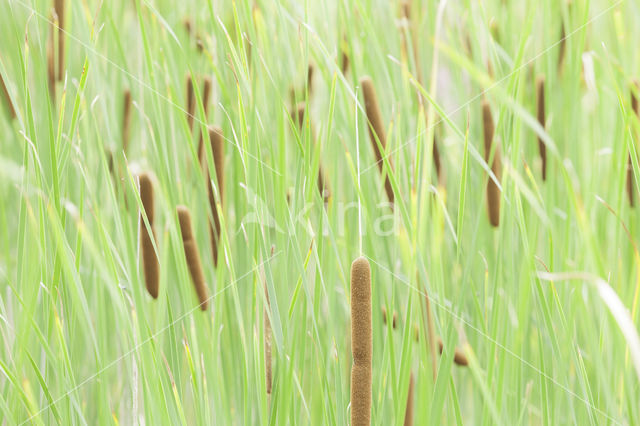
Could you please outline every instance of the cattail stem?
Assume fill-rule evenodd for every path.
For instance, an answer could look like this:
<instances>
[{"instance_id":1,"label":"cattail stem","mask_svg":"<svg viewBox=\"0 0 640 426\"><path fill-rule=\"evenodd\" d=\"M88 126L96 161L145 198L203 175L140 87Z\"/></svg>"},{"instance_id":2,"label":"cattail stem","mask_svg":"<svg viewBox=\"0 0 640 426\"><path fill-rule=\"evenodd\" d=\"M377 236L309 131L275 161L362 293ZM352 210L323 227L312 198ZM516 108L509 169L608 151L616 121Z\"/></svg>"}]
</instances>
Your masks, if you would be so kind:
<instances>
[{"instance_id":1,"label":"cattail stem","mask_svg":"<svg viewBox=\"0 0 640 426\"><path fill-rule=\"evenodd\" d=\"M321 163L320 162L318 171L317 182L318 189L325 203L327 203L330 197L331 192ZM302 131L305 121L305 116L306 106L304 102L301 102L297 104L295 111L291 112L292 120L298 125L298 129ZM312 139L314 138L313 129L309 121L309 126Z\"/></svg>"},{"instance_id":2,"label":"cattail stem","mask_svg":"<svg viewBox=\"0 0 640 426\"><path fill-rule=\"evenodd\" d=\"M544 76L539 76L536 81L537 101L537 115L538 121L541 127L545 128L546 119L545 114L545 93L544 95L545 80ZM540 155L542 162L542 175L543 181L546 181L547 169L547 161L546 146L544 142L540 136L538 136L538 142Z\"/></svg>"},{"instance_id":3,"label":"cattail stem","mask_svg":"<svg viewBox=\"0 0 640 426\"><path fill-rule=\"evenodd\" d=\"M7 108L8 108L12 118L16 118L16 112L14 107L8 90L4 80L1 74L0 75L0 86L2 90L2 94L4 98Z\"/></svg>"},{"instance_id":4,"label":"cattail stem","mask_svg":"<svg viewBox=\"0 0 640 426\"><path fill-rule=\"evenodd\" d=\"M57 16L58 22L58 81L62 81L64 74L65 42L64 32L65 24L65 0L54 0L54 6L55 12Z\"/></svg>"},{"instance_id":5,"label":"cattail stem","mask_svg":"<svg viewBox=\"0 0 640 426\"><path fill-rule=\"evenodd\" d=\"M412 371L410 377L408 390L407 401L405 411L404 423L402 424L405 426L413 426L414 421L413 419L414 415L413 410L414 412L414 402L413 404L414 396L414 376Z\"/></svg>"},{"instance_id":6,"label":"cattail stem","mask_svg":"<svg viewBox=\"0 0 640 426\"><path fill-rule=\"evenodd\" d=\"M460 348L456 347L455 349L454 356L454 363L459 366L467 366L468 364L468 359L464 353ZM442 339L438 338L439 353L442 354L444 345Z\"/></svg>"},{"instance_id":7,"label":"cattail stem","mask_svg":"<svg viewBox=\"0 0 640 426\"><path fill-rule=\"evenodd\" d=\"M223 206L224 194L224 136L220 127L214 126L208 128L209 134L210 144L213 156L220 206ZM219 255L219 246L221 234L221 224L218 212L216 200L211 179L211 172L207 174L207 181L208 195L213 221L209 223L209 227L211 244L214 266L217 266ZM206 163L203 160L203 167Z\"/></svg>"},{"instance_id":8,"label":"cattail stem","mask_svg":"<svg viewBox=\"0 0 640 426\"><path fill-rule=\"evenodd\" d=\"M180 205L176 207L182 236L183 244L186 260L195 290L198 296L200 309L204 311L208 308L208 291L205 283L198 249L193 234L190 212L186 206Z\"/></svg>"},{"instance_id":9,"label":"cattail stem","mask_svg":"<svg viewBox=\"0 0 640 426\"><path fill-rule=\"evenodd\" d=\"M387 144L385 131L378 101L374 85L372 80L369 76L365 76L359 81L363 91L366 112L369 123L369 129L370 137L379 170L384 175L382 151L386 149ZM385 177L385 190L390 203L394 204L394 193L388 173ZM393 172L393 165L390 157L387 158L390 166L390 172Z\"/></svg>"},{"instance_id":10,"label":"cattail stem","mask_svg":"<svg viewBox=\"0 0 640 426\"><path fill-rule=\"evenodd\" d=\"M631 207L634 207L634 180L632 158L631 156L632 154L630 150L628 157L626 183L627 193L629 201ZM640 82L634 80L633 87L631 91L631 101L632 109L637 118L640 119L640 109L639 105L638 100L633 90L640 90Z\"/></svg>"},{"instance_id":11,"label":"cattail stem","mask_svg":"<svg viewBox=\"0 0 640 426\"><path fill-rule=\"evenodd\" d=\"M128 148L130 136L131 116L131 110L132 102L131 93L128 89L124 91L123 102L123 107L122 130L122 144L124 152L126 153L128 152Z\"/></svg>"},{"instance_id":12,"label":"cattail stem","mask_svg":"<svg viewBox=\"0 0 640 426\"><path fill-rule=\"evenodd\" d=\"M195 96L194 92L193 81L191 75L187 74L186 79L186 95L187 117L189 129L192 129L193 125L195 109Z\"/></svg>"},{"instance_id":13,"label":"cattail stem","mask_svg":"<svg viewBox=\"0 0 640 426\"><path fill-rule=\"evenodd\" d=\"M351 426L370 425L371 421L372 383L372 343L371 278L369 262L363 257L359 257L352 263L351 270L351 330L353 363L351 373Z\"/></svg>"},{"instance_id":14,"label":"cattail stem","mask_svg":"<svg viewBox=\"0 0 640 426\"><path fill-rule=\"evenodd\" d=\"M52 24L50 25L49 36L47 42L47 72L48 86L51 102L55 102L56 96L56 78L55 55L55 36L54 25ZM51 22L55 22L55 20L52 16Z\"/></svg>"},{"instance_id":15,"label":"cattail stem","mask_svg":"<svg viewBox=\"0 0 640 426\"><path fill-rule=\"evenodd\" d=\"M142 173L139 177L140 195L142 203L143 211L140 211L140 233L141 251L146 289L155 300L158 296L159 284L159 263L157 255L152 242L155 238L154 221L154 197L152 181L150 175L146 173ZM150 228L148 230L143 219L145 214Z\"/></svg>"},{"instance_id":16,"label":"cattail stem","mask_svg":"<svg viewBox=\"0 0 640 426\"><path fill-rule=\"evenodd\" d=\"M491 162L491 169L497 180L500 181L502 168L500 147L496 140L494 149L494 125L490 107L488 101L484 100L482 104L483 119L485 160L488 164L493 150L493 159ZM493 179L489 178L487 185L487 198L488 212L491 225L495 227L499 227L500 213L500 190L497 184Z\"/></svg>"}]
</instances>

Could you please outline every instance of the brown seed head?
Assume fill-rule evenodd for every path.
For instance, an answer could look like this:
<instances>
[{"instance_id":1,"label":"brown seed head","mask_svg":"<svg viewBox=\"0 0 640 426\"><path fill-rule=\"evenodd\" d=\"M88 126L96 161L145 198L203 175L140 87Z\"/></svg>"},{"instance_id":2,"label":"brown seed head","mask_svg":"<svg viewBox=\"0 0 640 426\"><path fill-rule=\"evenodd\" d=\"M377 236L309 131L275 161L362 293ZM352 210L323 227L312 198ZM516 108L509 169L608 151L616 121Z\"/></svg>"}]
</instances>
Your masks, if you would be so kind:
<instances>
[{"instance_id":1,"label":"brown seed head","mask_svg":"<svg viewBox=\"0 0 640 426\"><path fill-rule=\"evenodd\" d=\"M545 128L546 119L545 114L545 97L544 92L545 80L544 76L539 76L536 81L537 101L537 116L539 124L544 128ZM543 181L546 181L547 167L547 163L546 146L543 140L538 136L539 151L542 162L542 173Z\"/></svg>"},{"instance_id":2,"label":"brown seed head","mask_svg":"<svg viewBox=\"0 0 640 426\"><path fill-rule=\"evenodd\" d=\"M140 230L141 252L146 289L155 300L158 296L159 284L159 263L158 258L153 246L152 237L155 239L155 231L153 226L154 220L154 200L152 179L148 173L143 173L139 176L140 194L143 209L140 213ZM150 234L145 224L143 214L146 214L151 232Z\"/></svg>"},{"instance_id":3,"label":"brown seed head","mask_svg":"<svg viewBox=\"0 0 640 426\"><path fill-rule=\"evenodd\" d=\"M190 274L200 303L199 305L201 310L205 311L208 306L208 291L205 283L199 254L196 242L193 238L193 233L191 225L191 219L189 210L184 206L180 205L176 207L182 235L184 252Z\"/></svg>"},{"instance_id":4,"label":"brown seed head","mask_svg":"<svg viewBox=\"0 0 640 426\"><path fill-rule=\"evenodd\" d=\"M372 339L371 308L371 280L369 263L363 256L354 261L351 267L351 329L353 362L351 374L351 426L370 425L371 418L372 378Z\"/></svg>"}]
</instances>

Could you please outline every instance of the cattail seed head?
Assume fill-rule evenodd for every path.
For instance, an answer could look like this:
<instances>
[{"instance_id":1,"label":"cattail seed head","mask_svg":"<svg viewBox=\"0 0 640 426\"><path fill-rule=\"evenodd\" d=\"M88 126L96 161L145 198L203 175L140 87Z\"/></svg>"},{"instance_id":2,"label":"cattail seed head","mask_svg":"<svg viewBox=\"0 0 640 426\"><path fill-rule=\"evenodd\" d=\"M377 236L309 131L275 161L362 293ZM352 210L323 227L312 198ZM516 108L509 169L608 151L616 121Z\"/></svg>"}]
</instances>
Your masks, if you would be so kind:
<instances>
[{"instance_id":1,"label":"cattail seed head","mask_svg":"<svg viewBox=\"0 0 640 426\"><path fill-rule=\"evenodd\" d=\"M224 138L221 127L216 126L212 126L208 129L213 157L220 205L223 206L224 192ZM213 219L209 224L210 237L214 264L217 267L219 255L219 245L221 234L221 224L216 203L216 199L210 177L210 173L207 173L207 184L209 201Z\"/></svg>"},{"instance_id":2,"label":"cattail seed head","mask_svg":"<svg viewBox=\"0 0 640 426\"><path fill-rule=\"evenodd\" d=\"M545 128L546 119L545 114L545 97L544 92L545 80L544 76L539 76L536 81L537 103L537 115L538 121L541 127ZM542 139L538 135L538 142L541 160L542 160L542 175L543 181L546 181L547 167L547 163L546 146Z\"/></svg>"},{"instance_id":3,"label":"cattail seed head","mask_svg":"<svg viewBox=\"0 0 640 426\"><path fill-rule=\"evenodd\" d=\"M153 246L152 237L155 241L154 218L154 201L153 184L150 175L146 173L142 173L139 177L140 195L143 209L140 213L140 232L141 252L146 289L155 300L158 296L159 284L159 263L158 258ZM145 213L151 232L150 234L145 224L144 219Z\"/></svg>"},{"instance_id":4,"label":"cattail seed head","mask_svg":"<svg viewBox=\"0 0 640 426\"><path fill-rule=\"evenodd\" d=\"M566 48L566 37L567 39L564 23L561 24L561 29L559 43L558 62L557 69L560 74L563 68Z\"/></svg>"},{"instance_id":5,"label":"cattail seed head","mask_svg":"<svg viewBox=\"0 0 640 426\"><path fill-rule=\"evenodd\" d=\"M369 263L363 256L353 262L351 268L351 330L353 363L351 373L351 426L370 425L371 420L372 376L372 350L371 297L371 276Z\"/></svg>"},{"instance_id":6,"label":"cattail seed head","mask_svg":"<svg viewBox=\"0 0 640 426\"><path fill-rule=\"evenodd\" d=\"M16 112L10 97L9 92L6 85L4 80L1 74L0 75L0 86L2 90L2 94L7 107L12 118L16 118Z\"/></svg>"},{"instance_id":7,"label":"cattail seed head","mask_svg":"<svg viewBox=\"0 0 640 426\"><path fill-rule=\"evenodd\" d=\"M626 186L628 198L631 207L634 207L634 184L633 167L631 153L629 151L627 166ZM640 90L640 82L635 80L632 82L631 97L631 104L632 110L637 118L640 119L640 110L638 100L635 94L634 90L636 91Z\"/></svg>"},{"instance_id":8,"label":"cattail seed head","mask_svg":"<svg viewBox=\"0 0 640 426\"><path fill-rule=\"evenodd\" d=\"M182 236L183 244L186 260L193 284L200 303L199 304L201 310L205 311L208 306L208 291L204 280L204 276L197 246L193 236L190 212L186 206L180 205L176 207Z\"/></svg>"},{"instance_id":9,"label":"cattail seed head","mask_svg":"<svg viewBox=\"0 0 640 426\"><path fill-rule=\"evenodd\" d=\"M378 101L374 85L372 79L368 76L364 76L360 81L364 97L366 114L369 122L369 129L370 137L379 170L382 174L384 162L380 148L386 150L386 136ZM390 203L394 203L394 194L389 176L386 176L385 183L385 190ZM390 156L388 159L392 171L393 169ZM378 147L378 140L380 145Z\"/></svg>"},{"instance_id":10,"label":"cattail seed head","mask_svg":"<svg viewBox=\"0 0 640 426\"><path fill-rule=\"evenodd\" d=\"M468 359L464 353L460 348L456 347L455 349L454 356L454 363L459 366L467 366L468 364ZM438 338L439 353L442 354L444 345L442 339Z\"/></svg>"},{"instance_id":11,"label":"cattail seed head","mask_svg":"<svg viewBox=\"0 0 640 426\"><path fill-rule=\"evenodd\" d=\"M122 130L122 144L124 152L127 153L130 136L131 117L131 113L132 99L130 90L126 89L123 96L123 107Z\"/></svg>"},{"instance_id":12,"label":"cattail seed head","mask_svg":"<svg viewBox=\"0 0 640 426\"><path fill-rule=\"evenodd\" d=\"M349 65L348 46L346 36L343 35L342 40L340 44L340 68L343 75L346 75L347 70L348 72Z\"/></svg>"},{"instance_id":13,"label":"cattail seed head","mask_svg":"<svg viewBox=\"0 0 640 426\"><path fill-rule=\"evenodd\" d=\"M55 37L54 24L50 25L49 36L47 42L47 74L48 86L50 97L52 102L55 102L56 94L56 77L55 54ZM51 16L51 22L54 22L54 18Z\"/></svg>"},{"instance_id":14,"label":"cattail seed head","mask_svg":"<svg viewBox=\"0 0 640 426\"><path fill-rule=\"evenodd\" d=\"M58 81L62 81L64 73L65 43L64 31L65 27L65 0L54 0L54 6L55 14L57 15L58 25Z\"/></svg>"},{"instance_id":15,"label":"cattail seed head","mask_svg":"<svg viewBox=\"0 0 640 426\"><path fill-rule=\"evenodd\" d=\"M186 79L186 95L187 117L189 128L190 130L193 126L194 117L195 109L195 96L194 92L193 81L191 75L187 74Z\"/></svg>"},{"instance_id":16,"label":"cattail seed head","mask_svg":"<svg viewBox=\"0 0 640 426\"><path fill-rule=\"evenodd\" d=\"M307 89L309 94L311 94L313 89L313 80L314 68L313 64L310 63L308 66L307 73Z\"/></svg>"},{"instance_id":17,"label":"cattail seed head","mask_svg":"<svg viewBox=\"0 0 640 426\"><path fill-rule=\"evenodd\" d=\"M487 201L489 217L491 225L495 227L499 226L500 214L500 188L490 177L487 184ZM491 151L494 143L494 125L490 107L488 101L484 100L482 104L483 116L485 160L488 164L490 160ZM496 141L493 156L493 161L491 161L491 169L497 180L500 181L502 168L501 163L501 154L499 145Z\"/></svg>"},{"instance_id":18,"label":"cattail seed head","mask_svg":"<svg viewBox=\"0 0 640 426\"><path fill-rule=\"evenodd\" d=\"M403 426L412 426L414 422L413 421L413 416L414 406L413 402L414 398L414 376L412 372L410 375L409 385L405 413L404 421Z\"/></svg>"}]
</instances>

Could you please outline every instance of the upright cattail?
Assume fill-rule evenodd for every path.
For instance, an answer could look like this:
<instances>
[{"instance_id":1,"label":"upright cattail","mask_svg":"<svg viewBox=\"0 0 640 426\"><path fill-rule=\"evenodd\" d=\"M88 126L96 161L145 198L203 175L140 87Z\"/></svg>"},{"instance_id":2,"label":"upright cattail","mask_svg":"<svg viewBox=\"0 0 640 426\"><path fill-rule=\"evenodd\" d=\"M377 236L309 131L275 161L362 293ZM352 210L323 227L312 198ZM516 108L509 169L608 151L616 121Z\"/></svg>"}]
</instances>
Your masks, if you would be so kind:
<instances>
[{"instance_id":1,"label":"upright cattail","mask_svg":"<svg viewBox=\"0 0 640 426\"><path fill-rule=\"evenodd\" d=\"M207 120L209 103L211 92L212 82L209 77L205 77L204 81L203 90L203 98L202 98L204 113L204 117L205 121ZM201 163L203 162L204 146L204 138L201 132L198 148L198 158Z\"/></svg>"},{"instance_id":2,"label":"upright cattail","mask_svg":"<svg viewBox=\"0 0 640 426\"><path fill-rule=\"evenodd\" d=\"M342 40L340 44L340 63L339 63L342 74L345 75L348 70L349 66L348 46L346 36L343 35Z\"/></svg>"},{"instance_id":3,"label":"upright cattail","mask_svg":"<svg viewBox=\"0 0 640 426\"><path fill-rule=\"evenodd\" d=\"M155 240L155 231L153 226L154 220L154 197L152 180L148 173L143 173L139 175L140 195L143 209L140 213L140 222L139 220L140 233L141 251L146 288L150 295L155 299L158 297L159 281L159 263L157 255L154 249L152 241ZM150 233L145 224L144 219L145 213L149 225Z\"/></svg>"},{"instance_id":4,"label":"upright cattail","mask_svg":"<svg viewBox=\"0 0 640 426\"><path fill-rule=\"evenodd\" d=\"M407 400L405 411L404 423L402 424L405 426L412 426L414 422L413 421L413 416L414 406L413 402L414 396L414 376L412 371L410 376Z\"/></svg>"},{"instance_id":5,"label":"upright cattail","mask_svg":"<svg viewBox=\"0 0 640 426\"><path fill-rule=\"evenodd\" d=\"M50 25L49 36L47 42L47 53L46 51L47 59L47 73L48 87L50 96L52 103L56 97L56 77L55 54L55 37L54 24ZM54 22L53 17L50 22Z\"/></svg>"},{"instance_id":6,"label":"upright cattail","mask_svg":"<svg viewBox=\"0 0 640 426\"><path fill-rule=\"evenodd\" d=\"M9 92L7 88L4 80L1 74L0 75L0 85L2 89L2 91L3 97L10 114L11 114L12 119L16 117L16 112L12 102L11 99Z\"/></svg>"},{"instance_id":7,"label":"upright cattail","mask_svg":"<svg viewBox=\"0 0 640 426\"><path fill-rule=\"evenodd\" d=\"M58 22L58 81L62 81L64 73L65 42L64 32L65 24L65 0L54 0L54 7Z\"/></svg>"},{"instance_id":8,"label":"upright cattail","mask_svg":"<svg viewBox=\"0 0 640 426\"><path fill-rule=\"evenodd\" d=\"M214 126L208 129L215 170L217 181L217 186L219 197L219 202L221 206L223 205L224 193L224 136L220 127ZM210 173L206 173L207 177L208 196L213 219L213 222L209 222L210 237L214 264L216 267L218 263L219 244L221 235L221 225L210 175Z\"/></svg>"},{"instance_id":9,"label":"upright cattail","mask_svg":"<svg viewBox=\"0 0 640 426\"><path fill-rule=\"evenodd\" d=\"M205 311L208 306L208 291L205 283L198 249L193 234L190 212L186 206L180 205L176 207L182 236L183 244L187 265L200 303L199 304L201 310Z\"/></svg>"},{"instance_id":10,"label":"upright cattail","mask_svg":"<svg viewBox=\"0 0 640 426\"><path fill-rule=\"evenodd\" d=\"M631 207L635 206L634 205L634 184L633 167L631 153L630 151L628 157L627 170L627 174L626 185L629 202ZM640 110L638 100L633 90L640 90L640 82L634 80L633 85L631 92L631 101L632 109L637 118L640 119Z\"/></svg>"},{"instance_id":11,"label":"upright cattail","mask_svg":"<svg viewBox=\"0 0 640 426\"><path fill-rule=\"evenodd\" d=\"M194 92L193 81L191 75L187 74L186 79L186 95L187 117L188 123L190 130L193 126L194 117L195 109L195 96Z\"/></svg>"},{"instance_id":12,"label":"upright cattail","mask_svg":"<svg viewBox=\"0 0 640 426\"><path fill-rule=\"evenodd\" d=\"M376 158L376 162L381 173L383 173L383 160L381 148L385 151L387 143L385 131L376 93L372 80L369 76L365 76L359 81L363 91L366 112L369 123L369 127L370 137ZM385 190L390 203L394 203L394 193L388 174L385 180ZM388 159L392 171L393 167L390 156Z\"/></svg>"},{"instance_id":13,"label":"upright cattail","mask_svg":"<svg viewBox=\"0 0 640 426\"><path fill-rule=\"evenodd\" d=\"M124 152L127 153L130 136L131 116L131 110L132 102L131 93L128 89L124 91L123 101L123 105L122 128L122 144Z\"/></svg>"},{"instance_id":14,"label":"upright cattail","mask_svg":"<svg viewBox=\"0 0 640 426\"><path fill-rule=\"evenodd\" d=\"M372 316L371 303L371 278L369 262L363 257L359 257L352 263L351 270L351 332L353 363L351 373L351 426L370 425L371 419L372 385L372 325L371 320Z\"/></svg>"},{"instance_id":15,"label":"upright cattail","mask_svg":"<svg viewBox=\"0 0 640 426\"><path fill-rule=\"evenodd\" d=\"M558 59L557 69L559 73L562 71L564 62L566 47L566 32L564 22L561 25L561 30L559 42L559 46Z\"/></svg>"},{"instance_id":16,"label":"upright cattail","mask_svg":"<svg viewBox=\"0 0 640 426\"><path fill-rule=\"evenodd\" d=\"M544 95L545 80L544 76L539 76L536 81L537 101L537 115L538 121L541 127L545 128L546 119L545 116L545 93ZM547 161L546 148L545 144L540 136L538 136L538 142L541 160L542 160L542 175L543 181L546 181Z\"/></svg>"},{"instance_id":17,"label":"upright cattail","mask_svg":"<svg viewBox=\"0 0 640 426\"><path fill-rule=\"evenodd\" d=\"M487 200L489 217L491 225L495 227L499 226L500 212L500 189L494 180L489 178L487 185ZM494 142L494 126L490 106L487 100L483 100L482 106L483 116L485 162L489 163L491 153ZM493 160L490 165L493 173L499 182L501 178L501 156L499 144L496 141L493 156Z\"/></svg>"},{"instance_id":18,"label":"upright cattail","mask_svg":"<svg viewBox=\"0 0 640 426\"><path fill-rule=\"evenodd\" d=\"M307 89L309 94L311 94L313 89L313 80L314 68L313 64L310 63L308 66L307 73Z\"/></svg>"},{"instance_id":19,"label":"upright cattail","mask_svg":"<svg viewBox=\"0 0 640 426\"><path fill-rule=\"evenodd\" d=\"M454 353L454 362L456 365L463 366L467 366L468 364L468 359L464 353L460 348L456 347ZM442 354L444 346L442 339L438 338L439 353Z\"/></svg>"},{"instance_id":20,"label":"upright cattail","mask_svg":"<svg viewBox=\"0 0 640 426\"><path fill-rule=\"evenodd\" d=\"M320 194L323 198L324 202L327 203L330 197L330 189L326 178L323 169L322 165L320 162L317 179L317 184ZM292 112L292 120L297 123L299 129L302 130L304 123L306 106L304 102L301 102L297 104L295 111ZM313 129L309 123L311 137L314 138L313 133Z\"/></svg>"}]
</instances>

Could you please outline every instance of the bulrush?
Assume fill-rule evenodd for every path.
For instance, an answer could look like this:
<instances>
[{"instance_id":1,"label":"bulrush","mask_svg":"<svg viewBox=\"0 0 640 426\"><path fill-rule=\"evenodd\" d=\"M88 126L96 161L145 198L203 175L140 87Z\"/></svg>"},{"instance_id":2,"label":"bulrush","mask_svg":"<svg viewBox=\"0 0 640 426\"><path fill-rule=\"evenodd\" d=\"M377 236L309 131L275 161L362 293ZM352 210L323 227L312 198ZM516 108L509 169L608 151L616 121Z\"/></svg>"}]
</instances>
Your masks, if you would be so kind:
<instances>
[{"instance_id":1,"label":"bulrush","mask_svg":"<svg viewBox=\"0 0 640 426\"><path fill-rule=\"evenodd\" d=\"M141 251L146 289L155 300L158 296L159 284L159 263L157 255L152 242L155 238L154 221L154 197L152 180L149 174L143 172L139 177L140 195L143 209L140 213L140 222L139 220ZM148 230L145 224L144 217L145 213L149 226Z\"/></svg>"},{"instance_id":2,"label":"bulrush","mask_svg":"<svg viewBox=\"0 0 640 426\"><path fill-rule=\"evenodd\" d=\"M331 192L325 174L323 170L322 164L320 161L317 179L317 184L320 194L323 198L324 202L327 203L330 197ZM297 123L299 130L303 130L305 115L306 106L304 102L301 102L297 104L295 111L292 112L292 120ZM314 138L313 129L309 121L310 132L312 140Z\"/></svg>"},{"instance_id":3,"label":"bulrush","mask_svg":"<svg viewBox=\"0 0 640 426\"><path fill-rule=\"evenodd\" d=\"M65 0L54 0L54 6L55 12L57 16L58 26L58 81L62 81L64 73L65 42L64 32L65 24Z\"/></svg>"},{"instance_id":4,"label":"bulrush","mask_svg":"<svg viewBox=\"0 0 640 426\"><path fill-rule=\"evenodd\" d=\"M307 73L307 88L309 95L312 93L313 89L313 80L314 68L313 64L310 63L308 66Z\"/></svg>"},{"instance_id":5,"label":"bulrush","mask_svg":"<svg viewBox=\"0 0 640 426\"><path fill-rule=\"evenodd\" d=\"M131 115L131 110L132 102L131 93L128 89L124 91L123 100L123 105L122 128L122 144L124 152L128 154L128 146L130 137Z\"/></svg>"},{"instance_id":6,"label":"bulrush","mask_svg":"<svg viewBox=\"0 0 640 426\"><path fill-rule=\"evenodd\" d=\"M0 85L2 90L2 94L7 107L12 118L16 118L16 112L10 97L9 92L7 88L4 80L1 74L0 75Z\"/></svg>"},{"instance_id":7,"label":"bulrush","mask_svg":"<svg viewBox=\"0 0 640 426\"><path fill-rule=\"evenodd\" d=\"M363 257L359 257L352 263L351 270L351 332L353 363L351 373L351 426L371 425L372 376L372 327L371 320L372 316L371 293L371 278L369 262Z\"/></svg>"},{"instance_id":8,"label":"bulrush","mask_svg":"<svg viewBox=\"0 0 640 426\"><path fill-rule=\"evenodd\" d=\"M545 80L544 76L539 76L536 81L537 103L537 114L538 122L544 130L546 121L545 114L545 93L544 95ZM543 181L546 181L547 163L546 146L541 137L538 135L538 142L541 160L542 160L542 175Z\"/></svg>"},{"instance_id":9,"label":"bulrush","mask_svg":"<svg viewBox=\"0 0 640 426\"><path fill-rule=\"evenodd\" d=\"M631 207L635 206L634 205L634 182L633 169L631 153L629 151L627 167L627 172L626 185L629 202ZM640 82L634 81L632 84L633 86L631 90L631 99L632 109L637 118L640 119L640 110L638 100L635 94L634 95L634 90L640 90Z\"/></svg>"},{"instance_id":10,"label":"bulrush","mask_svg":"<svg viewBox=\"0 0 640 426\"><path fill-rule=\"evenodd\" d=\"M360 79L360 84L362 88L365 104L366 113L369 123L369 127L370 137L376 158L376 162L381 173L384 174L382 153L380 147L385 150L387 144L385 131L375 89L372 80L368 75ZM385 181L385 190L390 203L394 203L394 194L389 177L387 173ZM392 171L394 166L391 161L391 156L388 159ZM380 148L378 145L379 140Z\"/></svg>"},{"instance_id":11,"label":"bulrush","mask_svg":"<svg viewBox=\"0 0 640 426\"><path fill-rule=\"evenodd\" d=\"M193 81L191 75L187 74L186 79L186 97L187 117L189 128L190 130L193 126L194 117L195 109L195 97L193 85Z\"/></svg>"},{"instance_id":12,"label":"bulrush","mask_svg":"<svg viewBox=\"0 0 640 426\"><path fill-rule=\"evenodd\" d=\"M487 185L487 198L488 212L491 225L495 227L499 227L500 213L500 189L494 180L489 177ZM485 161L489 163L491 153L494 141L494 126L490 106L487 100L483 100L482 104L483 120ZM499 144L496 142L492 160L490 167L497 180L500 181L501 177L501 154Z\"/></svg>"},{"instance_id":13,"label":"bulrush","mask_svg":"<svg viewBox=\"0 0 640 426\"><path fill-rule=\"evenodd\" d=\"M55 36L54 25L52 24L50 25L49 36L47 42L47 72L48 86L50 97L52 102L54 102L56 97L56 78L55 55ZM55 22L52 17L51 22Z\"/></svg>"},{"instance_id":14,"label":"bulrush","mask_svg":"<svg viewBox=\"0 0 640 426\"><path fill-rule=\"evenodd\" d=\"M342 39L342 40L340 44L340 67L342 74L346 76L346 72L348 71L349 65L348 46L346 38L343 34Z\"/></svg>"},{"instance_id":15,"label":"bulrush","mask_svg":"<svg viewBox=\"0 0 640 426\"><path fill-rule=\"evenodd\" d=\"M213 157L219 197L219 202L221 206L223 205L224 195L224 139L221 127L213 126L208 129ZM211 245L214 264L216 267L218 263L219 246L221 234L221 225L214 192L210 173L206 173L207 179L208 196L213 219L213 222L210 221L209 226ZM203 161L203 166L206 166L206 161Z\"/></svg>"},{"instance_id":16,"label":"bulrush","mask_svg":"<svg viewBox=\"0 0 640 426\"><path fill-rule=\"evenodd\" d=\"M212 85L212 81L209 77L205 77L204 81L203 92L203 98L202 98L204 113L204 119L206 123L208 113L208 109L211 92ZM198 148L198 158L201 164L203 162L204 152L204 142L202 133L201 132Z\"/></svg>"},{"instance_id":17,"label":"bulrush","mask_svg":"<svg viewBox=\"0 0 640 426\"><path fill-rule=\"evenodd\" d=\"M414 376L412 371L410 376L407 400L405 411L404 423L402 424L405 426L412 426L414 422L413 421L413 417L414 406L413 402L414 396Z\"/></svg>"},{"instance_id":18,"label":"bulrush","mask_svg":"<svg viewBox=\"0 0 640 426\"><path fill-rule=\"evenodd\" d=\"M462 350L457 347L455 348L454 357L454 363L459 366L467 366L468 364L468 360L466 356ZM442 339L438 338L439 353L442 354L444 345Z\"/></svg>"},{"instance_id":19,"label":"bulrush","mask_svg":"<svg viewBox=\"0 0 640 426\"><path fill-rule=\"evenodd\" d=\"M565 27L563 22L561 25L561 31L559 43L558 61L557 68L558 72L561 73L563 68L564 61L566 49L566 32Z\"/></svg>"},{"instance_id":20,"label":"bulrush","mask_svg":"<svg viewBox=\"0 0 640 426\"><path fill-rule=\"evenodd\" d=\"M190 212L186 206L180 205L176 207L182 236L183 244L186 260L193 283L200 303L199 304L201 310L205 311L208 306L208 293L203 274L200 258L195 239L194 241Z\"/></svg>"}]
</instances>

